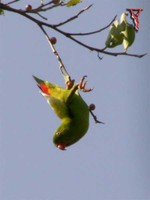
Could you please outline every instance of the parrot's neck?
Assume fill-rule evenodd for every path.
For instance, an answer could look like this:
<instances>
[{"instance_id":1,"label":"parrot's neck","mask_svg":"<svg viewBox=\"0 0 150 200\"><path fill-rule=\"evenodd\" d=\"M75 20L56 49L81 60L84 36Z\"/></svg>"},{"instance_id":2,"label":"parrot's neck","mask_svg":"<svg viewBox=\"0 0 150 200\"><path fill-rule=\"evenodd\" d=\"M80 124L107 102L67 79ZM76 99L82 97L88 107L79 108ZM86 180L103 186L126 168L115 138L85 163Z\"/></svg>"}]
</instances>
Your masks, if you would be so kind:
<instances>
[{"instance_id":1,"label":"parrot's neck","mask_svg":"<svg viewBox=\"0 0 150 200\"><path fill-rule=\"evenodd\" d=\"M62 123L65 124L70 124L72 120L70 119L72 118L66 117L62 119Z\"/></svg>"}]
</instances>

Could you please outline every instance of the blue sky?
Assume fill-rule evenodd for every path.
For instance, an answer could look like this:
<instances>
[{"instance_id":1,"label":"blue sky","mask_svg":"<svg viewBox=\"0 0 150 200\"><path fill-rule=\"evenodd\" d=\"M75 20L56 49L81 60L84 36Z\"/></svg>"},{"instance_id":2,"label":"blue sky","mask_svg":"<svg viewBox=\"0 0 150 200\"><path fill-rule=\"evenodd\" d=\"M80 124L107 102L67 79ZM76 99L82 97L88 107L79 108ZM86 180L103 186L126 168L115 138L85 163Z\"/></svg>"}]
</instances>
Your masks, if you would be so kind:
<instances>
[{"instance_id":1,"label":"blue sky","mask_svg":"<svg viewBox=\"0 0 150 200\"><path fill-rule=\"evenodd\" d=\"M58 63L42 33L36 25L24 18L15 14L6 12L4 16L0 16L0 41L1 45L0 52L0 83L1 87L0 94L0 170L1 181L0 200L90 200L150 200L150 194L149 188L150 182L150 166L149 155L150 149L149 145L150 137L149 133L150 127L150 76L149 57L150 50L149 46L150 42L149 34L150 24L148 20L150 7L150 2L146 0L129 1L109 0L94 1L86 0L81 4L73 8L64 8L50 12L48 15L50 23L55 23L77 13L82 8L92 3L94 4L92 8L75 21L63 27L64 30L79 31L90 31L107 25L117 13L118 17L128 8L142 8L144 9L139 18L140 24L140 29L136 36L135 42L128 52L136 54L148 53L148 55L140 59L126 56L114 57L104 55L101 61L97 58L97 54L75 44L71 41L49 29L49 35L57 37L58 41L56 47L60 54L67 69L73 78L78 82L83 75L88 75L88 87L95 87L91 93L81 94L88 104L95 103L96 107L95 113L99 119L105 122L105 125L96 124L90 117L90 127L85 137L77 143L68 148L65 152L61 151L54 146L52 142L52 136L54 131L60 123L60 121L53 112L39 93L35 83L32 77L33 74L41 78L45 79L63 86L64 82L60 72ZM94 46L104 47L104 42L108 33L108 29L104 32L88 38L80 38ZM21 1L18 7L24 8L27 2L35 5L37 1ZM124 47L120 46L115 51L122 51Z\"/></svg>"}]
</instances>

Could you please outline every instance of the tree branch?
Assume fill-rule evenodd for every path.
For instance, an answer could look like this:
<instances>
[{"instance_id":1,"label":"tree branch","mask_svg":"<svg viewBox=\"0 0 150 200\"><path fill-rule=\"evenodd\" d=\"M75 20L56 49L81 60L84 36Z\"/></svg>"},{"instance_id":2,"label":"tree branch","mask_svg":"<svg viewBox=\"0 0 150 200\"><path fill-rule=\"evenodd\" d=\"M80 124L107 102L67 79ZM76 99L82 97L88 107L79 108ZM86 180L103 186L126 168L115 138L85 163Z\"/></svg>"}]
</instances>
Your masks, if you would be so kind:
<instances>
[{"instance_id":1,"label":"tree branch","mask_svg":"<svg viewBox=\"0 0 150 200\"><path fill-rule=\"evenodd\" d=\"M40 28L44 34L52 50L52 51L57 58L58 62L59 62L60 70L62 73L64 77L64 80L67 82L72 82L71 77L67 71L64 64L63 63L63 62L59 54L54 46L51 41L50 37L49 36L41 24L38 24Z\"/></svg>"},{"instance_id":2,"label":"tree branch","mask_svg":"<svg viewBox=\"0 0 150 200\"><path fill-rule=\"evenodd\" d=\"M101 29L94 31L86 33L70 33L63 31L62 30L57 28L56 25L53 25L37 19L28 14L27 13L25 10L22 10L13 8L6 4L0 3L0 7L1 9L16 13L22 15L22 16L27 18L35 23L39 26L44 26L52 29L58 32L66 37L70 39L81 46L91 51L95 51L95 52L104 54L114 56L130 56L140 58L146 55L147 54L133 54L125 52L114 52L106 51L105 48L99 49L101 48L94 47L82 42L79 40L73 37L73 35L78 35L80 36L89 35L100 32L100 31L104 30L112 23L115 18L111 21L111 23L105 27ZM86 10L86 9L83 11L78 13L76 16L79 14L79 15ZM70 17L70 19L66 20L66 23L70 21L71 19ZM75 16L71 18L74 19Z\"/></svg>"}]
</instances>

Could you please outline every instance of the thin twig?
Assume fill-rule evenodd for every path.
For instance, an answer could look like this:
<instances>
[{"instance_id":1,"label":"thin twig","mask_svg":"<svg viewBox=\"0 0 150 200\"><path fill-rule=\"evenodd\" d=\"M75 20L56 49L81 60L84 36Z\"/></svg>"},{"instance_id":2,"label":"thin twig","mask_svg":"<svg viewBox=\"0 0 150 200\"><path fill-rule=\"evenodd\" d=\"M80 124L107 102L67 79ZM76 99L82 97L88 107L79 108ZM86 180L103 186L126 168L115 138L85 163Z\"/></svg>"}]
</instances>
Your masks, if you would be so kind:
<instances>
[{"instance_id":1,"label":"thin twig","mask_svg":"<svg viewBox=\"0 0 150 200\"><path fill-rule=\"evenodd\" d=\"M39 12L42 8L43 8L53 3L51 2L53 1L51 1L47 3L43 4L43 2L41 0L41 5L34 9L32 9Z\"/></svg>"},{"instance_id":2,"label":"thin twig","mask_svg":"<svg viewBox=\"0 0 150 200\"><path fill-rule=\"evenodd\" d=\"M103 58L102 56L101 58L99 51L97 55L100 60L104 59Z\"/></svg>"},{"instance_id":3,"label":"thin twig","mask_svg":"<svg viewBox=\"0 0 150 200\"><path fill-rule=\"evenodd\" d=\"M106 26L95 31L88 32L82 33L69 33L71 32L67 33L73 36L85 36L94 34L99 33L103 31L109 27L110 27L110 26L115 20L117 16L117 14L110 23Z\"/></svg>"},{"instance_id":4,"label":"thin twig","mask_svg":"<svg viewBox=\"0 0 150 200\"><path fill-rule=\"evenodd\" d=\"M79 12L74 16L66 20L65 21L58 24L57 24L52 25L56 27L61 26L79 17L79 15L80 15L84 12L91 8L93 4L90 5Z\"/></svg>"},{"instance_id":5,"label":"thin twig","mask_svg":"<svg viewBox=\"0 0 150 200\"><path fill-rule=\"evenodd\" d=\"M39 13L36 13L38 16L45 20L46 20L48 19Z\"/></svg>"},{"instance_id":6,"label":"thin twig","mask_svg":"<svg viewBox=\"0 0 150 200\"><path fill-rule=\"evenodd\" d=\"M40 12L44 12L51 9L55 8L61 5L62 4L55 4L57 5L53 5L46 8L41 9Z\"/></svg>"},{"instance_id":7,"label":"thin twig","mask_svg":"<svg viewBox=\"0 0 150 200\"><path fill-rule=\"evenodd\" d=\"M44 12L48 10L52 9L61 5L61 4L56 4L56 5L48 6L49 5L52 4L52 2L50 2L46 4L43 4L41 6L39 6L37 8L35 8L29 11L25 11L26 13L39 13L39 12ZM48 6L48 7L47 6Z\"/></svg>"},{"instance_id":8,"label":"thin twig","mask_svg":"<svg viewBox=\"0 0 150 200\"><path fill-rule=\"evenodd\" d=\"M65 81L71 81L71 78L64 65L61 58L53 44L52 44L49 36L41 24L38 24L40 28L44 34L52 50L52 51L57 58L57 59L59 63L60 69L64 77Z\"/></svg>"},{"instance_id":9,"label":"thin twig","mask_svg":"<svg viewBox=\"0 0 150 200\"><path fill-rule=\"evenodd\" d=\"M9 5L17 2L18 1L20 0L14 0L7 3L7 5Z\"/></svg>"},{"instance_id":10,"label":"thin twig","mask_svg":"<svg viewBox=\"0 0 150 200\"><path fill-rule=\"evenodd\" d=\"M89 111L93 118L96 124L97 123L105 124L105 123L98 120L97 119L96 115L93 115L95 114L91 111L93 110L89 110Z\"/></svg>"}]
</instances>

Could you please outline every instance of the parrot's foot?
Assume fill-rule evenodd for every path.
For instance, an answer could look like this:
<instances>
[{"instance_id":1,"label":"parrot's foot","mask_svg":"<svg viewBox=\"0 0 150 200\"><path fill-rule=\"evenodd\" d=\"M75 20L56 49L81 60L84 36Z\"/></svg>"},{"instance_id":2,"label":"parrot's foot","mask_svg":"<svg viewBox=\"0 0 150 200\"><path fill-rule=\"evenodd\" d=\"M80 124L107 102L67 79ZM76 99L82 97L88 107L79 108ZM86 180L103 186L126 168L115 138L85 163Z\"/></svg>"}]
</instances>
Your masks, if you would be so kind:
<instances>
[{"instance_id":1,"label":"parrot's foot","mask_svg":"<svg viewBox=\"0 0 150 200\"><path fill-rule=\"evenodd\" d=\"M91 89L87 89L85 88L87 81L86 82L84 81L87 76L83 76L83 77L78 85L78 89L79 89L84 92L89 92L93 90L94 89L89 88Z\"/></svg>"},{"instance_id":2,"label":"parrot's foot","mask_svg":"<svg viewBox=\"0 0 150 200\"><path fill-rule=\"evenodd\" d=\"M89 107L90 114L91 114L96 124L97 123L105 124L105 123L98 120L97 119L96 115L93 115L95 114L91 111L95 109L95 105L94 104L90 104Z\"/></svg>"},{"instance_id":3,"label":"parrot's foot","mask_svg":"<svg viewBox=\"0 0 150 200\"><path fill-rule=\"evenodd\" d=\"M68 90L72 88L74 84L75 80L72 80L70 77L68 81L66 81L65 85L66 83L66 87Z\"/></svg>"},{"instance_id":4,"label":"parrot's foot","mask_svg":"<svg viewBox=\"0 0 150 200\"><path fill-rule=\"evenodd\" d=\"M58 148L61 150L66 150L65 147L66 149L66 145L62 144L58 144L57 147Z\"/></svg>"}]
</instances>

